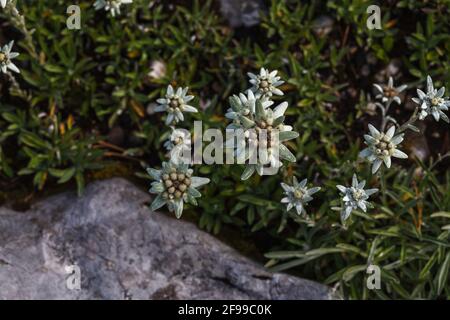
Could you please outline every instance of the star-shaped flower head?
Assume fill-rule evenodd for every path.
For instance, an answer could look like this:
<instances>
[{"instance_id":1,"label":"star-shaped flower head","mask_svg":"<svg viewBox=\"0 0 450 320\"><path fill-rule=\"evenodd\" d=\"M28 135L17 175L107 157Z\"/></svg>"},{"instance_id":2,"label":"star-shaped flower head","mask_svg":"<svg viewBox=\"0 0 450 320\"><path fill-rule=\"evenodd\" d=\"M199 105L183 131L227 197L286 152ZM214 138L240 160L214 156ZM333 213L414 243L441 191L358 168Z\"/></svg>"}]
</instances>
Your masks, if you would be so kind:
<instances>
[{"instance_id":1,"label":"star-shaped flower head","mask_svg":"<svg viewBox=\"0 0 450 320\"><path fill-rule=\"evenodd\" d=\"M8 69L9 69L17 73L20 73L20 71L17 67L11 60L19 56L19 53L15 52L11 52L12 46L13 48L14 41L9 42L11 43L5 45L2 47L0 47L0 69L2 73L6 73Z\"/></svg>"},{"instance_id":2,"label":"star-shaped flower head","mask_svg":"<svg viewBox=\"0 0 450 320\"><path fill-rule=\"evenodd\" d=\"M394 101L398 104L401 104L400 93L406 89L408 85L402 85L398 87L394 87L393 79L394 78L390 77L387 85L383 85L375 84L374 85L378 92L376 98L381 100L384 103L389 103L393 101Z\"/></svg>"},{"instance_id":3,"label":"star-shaped flower head","mask_svg":"<svg viewBox=\"0 0 450 320\"><path fill-rule=\"evenodd\" d=\"M120 8L122 4L129 4L133 2L133 0L97 0L94 4L94 6L95 10L99 10L104 9L105 11L109 11L113 17L117 14L120 14Z\"/></svg>"},{"instance_id":4,"label":"star-shaped flower head","mask_svg":"<svg viewBox=\"0 0 450 320\"><path fill-rule=\"evenodd\" d=\"M191 95L187 95L188 87L184 88L179 88L175 90L171 85L169 85L166 93L165 98L161 98L157 100L160 105L155 108L155 112L167 112L168 114L165 122L168 126L173 123L177 123L184 120L183 112L188 112L195 113L199 111L196 108L187 104L190 101L195 97Z\"/></svg>"},{"instance_id":5,"label":"star-shaped flower head","mask_svg":"<svg viewBox=\"0 0 450 320\"><path fill-rule=\"evenodd\" d=\"M390 168L391 164L391 157L401 158L403 159L408 158L407 154L398 149L398 145L403 141L403 134L400 134L394 137L395 131L395 127L391 126L386 133L380 133L373 125L369 124L370 135L368 134L364 135L365 143L368 147L360 152L359 156L363 158L367 158L369 162L373 163L372 168L372 173L376 173L384 161L387 168Z\"/></svg>"},{"instance_id":6,"label":"star-shaped flower head","mask_svg":"<svg viewBox=\"0 0 450 320\"><path fill-rule=\"evenodd\" d=\"M343 194L343 199L344 207L341 213L341 220L344 221L348 219L352 211L359 208L366 213L368 207L372 205L367 201L372 194L378 192L377 188L364 190L365 181L358 182L356 174L353 174L352 187L346 187L341 185L337 185L338 190Z\"/></svg>"},{"instance_id":7,"label":"star-shaped flower head","mask_svg":"<svg viewBox=\"0 0 450 320\"><path fill-rule=\"evenodd\" d=\"M281 186L284 190L285 197L281 199L281 203L287 204L287 212L294 207L298 215L302 214L306 215L305 207L309 201L313 200L312 195L317 192L322 188L319 187L307 188L307 178L298 183L297 179L294 175L293 180L293 186L281 182Z\"/></svg>"},{"instance_id":8,"label":"star-shaped flower head","mask_svg":"<svg viewBox=\"0 0 450 320\"><path fill-rule=\"evenodd\" d=\"M427 75L427 93L425 93L421 90L417 89L418 98L414 98L412 99L416 104L420 105L419 118L421 120L425 119L430 113L434 118L437 122L441 118L448 123L450 122L448 116L442 111L447 111L450 106L450 101L448 98L444 98L445 91L445 87L442 87L438 90L434 88L433 82L431 77Z\"/></svg>"},{"instance_id":9,"label":"star-shaped flower head","mask_svg":"<svg viewBox=\"0 0 450 320\"><path fill-rule=\"evenodd\" d=\"M197 205L197 198L201 197L201 193L195 188L208 184L210 180L208 178L196 177L192 176L193 171L187 164L175 164L171 162L163 162L161 171L152 168L148 168L147 171L151 178L155 180L151 185L150 193L157 194L157 196L151 204L151 210L157 210L166 204L170 212L175 212L176 217L180 218L183 211L183 207L185 202Z\"/></svg>"},{"instance_id":10,"label":"star-shaped flower head","mask_svg":"<svg viewBox=\"0 0 450 320\"><path fill-rule=\"evenodd\" d=\"M172 131L170 138L164 143L164 147L170 152L170 158L172 162L176 163L180 163L182 162L188 164L190 159L191 149L191 135L189 131L184 129L176 129L173 127L171 127ZM186 159L183 158L186 156Z\"/></svg>"},{"instance_id":11,"label":"star-shaped flower head","mask_svg":"<svg viewBox=\"0 0 450 320\"><path fill-rule=\"evenodd\" d=\"M256 98L254 112L249 108L250 112L246 115L240 111L242 107L237 100L230 99L232 107L238 120L234 122L234 128L242 128L245 139L239 139L236 146L234 138L226 141L226 148L235 148L235 155L238 160L241 159L246 162L246 167L241 177L242 181L251 177L255 171L260 175L264 175L264 169L270 168L276 170L283 165L280 159L295 162L296 158L283 143L284 142L299 137L299 133L292 131L292 127L284 124L284 114L288 106L288 102L283 102L273 109L267 107L265 99Z\"/></svg>"},{"instance_id":12,"label":"star-shaped flower head","mask_svg":"<svg viewBox=\"0 0 450 320\"><path fill-rule=\"evenodd\" d=\"M267 69L261 67L260 72L258 75L251 73L247 73L250 78L249 82L252 84L251 90L254 92L256 97L259 98L263 97L268 98L272 96L273 94L281 96L283 93L278 87L284 83L284 81L282 81L280 76L277 76L277 69L271 72Z\"/></svg>"},{"instance_id":13,"label":"star-shaped flower head","mask_svg":"<svg viewBox=\"0 0 450 320\"><path fill-rule=\"evenodd\" d=\"M247 96L243 93L239 93L239 95L234 95L229 98L230 107L224 117L234 121L226 128L233 129L241 128L242 126L240 119L242 116L247 117L251 114L255 113L256 98L254 94L251 90L247 90ZM266 100L261 102L265 110L272 105L274 101Z\"/></svg>"}]
</instances>

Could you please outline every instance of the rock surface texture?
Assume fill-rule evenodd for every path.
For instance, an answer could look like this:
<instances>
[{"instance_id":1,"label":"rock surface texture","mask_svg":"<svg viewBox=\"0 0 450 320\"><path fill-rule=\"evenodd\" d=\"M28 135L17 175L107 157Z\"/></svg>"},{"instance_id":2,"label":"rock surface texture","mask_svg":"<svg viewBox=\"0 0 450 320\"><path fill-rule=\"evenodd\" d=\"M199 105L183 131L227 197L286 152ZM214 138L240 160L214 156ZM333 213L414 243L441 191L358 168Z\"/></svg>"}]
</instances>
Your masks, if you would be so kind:
<instances>
[{"instance_id":1,"label":"rock surface texture","mask_svg":"<svg viewBox=\"0 0 450 320\"><path fill-rule=\"evenodd\" d=\"M329 299L334 298L328 287L306 280L283 274L269 272L190 223L179 221L159 213L152 213L146 205L150 200L150 196L122 178L91 183L81 198L72 193L64 193L37 203L27 212L17 212L0 207L0 299ZM76 289L77 279L81 279L81 289ZM79 266L80 274L78 278L77 267L70 269L71 265Z\"/></svg>"}]
</instances>

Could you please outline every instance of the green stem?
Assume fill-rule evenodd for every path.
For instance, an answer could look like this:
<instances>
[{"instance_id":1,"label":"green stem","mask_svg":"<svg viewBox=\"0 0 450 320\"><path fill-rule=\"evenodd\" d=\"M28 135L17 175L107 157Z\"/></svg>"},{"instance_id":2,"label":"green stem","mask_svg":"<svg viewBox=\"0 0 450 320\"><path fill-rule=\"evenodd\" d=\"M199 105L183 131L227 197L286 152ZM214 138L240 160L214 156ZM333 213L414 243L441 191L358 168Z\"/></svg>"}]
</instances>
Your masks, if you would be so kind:
<instances>
[{"instance_id":1,"label":"green stem","mask_svg":"<svg viewBox=\"0 0 450 320\"><path fill-rule=\"evenodd\" d=\"M387 200L386 195L386 180L385 176L384 171L385 170L381 169L380 174L380 186L382 195L382 199L383 205L386 205Z\"/></svg>"},{"instance_id":2,"label":"green stem","mask_svg":"<svg viewBox=\"0 0 450 320\"><path fill-rule=\"evenodd\" d=\"M388 120L387 115L392 102L393 101L388 101L387 105L385 107L381 108L382 112L382 118L381 129L380 127L381 132L384 132Z\"/></svg>"},{"instance_id":3,"label":"green stem","mask_svg":"<svg viewBox=\"0 0 450 320\"><path fill-rule=\"evenodd\" d=\"M31 56L38 61L40 60L33 42L32 35L33 32L27 29L24 16L20 14L16 7L15 1L8 4L5 10L7 16L13 25L23 33L25 37L24 42L25 42L25 46Z\"/></svg>"},{"instance_id":4,"label":"green stem","mask_svg":"<svg viewBox=\"0 0 450 320\"><path fill-rule=\"evenodd\" d=\"M401 133L407 130L408 129L410 129L410 125L413 125L418 119L418 114L417 116L418 110L418 108L416 108L413 114L408 121L404 123L404 124L400 126L397 132L400 133Z\"/></svg>"},{"instance_id":5,"label":"green stem","mask_svg":"<svg viewBox=\"0 0 450 320\"><path fill-rule=\"evenodd\" d=\"M11 72L7 72L7 75L11 83L11 85L9 89L10 94L14 96L19 97L25 100L26 101L30 102L32 98L31 97L25 90L21 89L21 88L15 77Z\"/></svg>"}]
</instances>

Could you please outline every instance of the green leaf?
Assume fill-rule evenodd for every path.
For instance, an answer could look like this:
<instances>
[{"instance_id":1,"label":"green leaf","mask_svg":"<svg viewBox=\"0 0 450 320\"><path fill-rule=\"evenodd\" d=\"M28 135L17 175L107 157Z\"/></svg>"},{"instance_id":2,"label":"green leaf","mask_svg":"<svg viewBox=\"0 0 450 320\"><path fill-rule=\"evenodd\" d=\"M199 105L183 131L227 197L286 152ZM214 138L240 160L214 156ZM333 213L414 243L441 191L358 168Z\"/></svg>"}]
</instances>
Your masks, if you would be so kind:
<instances>
[{"instance_id":1,"label":"green leaf","mask_svg":"<svg viewBox=\"0 0 450 320\"><path fill-rule=\"evenodd\" d=\"M257 206L264 207L268 209L274 209L278 207L279 203L277 202L261 198L248 194L244 194L246 195L241 195L237 198L241 201L252 204Z\"/></svg>"},{"instance_id":2,"label":"green leaf","mask_svg":"<svg viewBox=\"0 0 450 320\"><path fill-rule=\"evenodd\" d=\"M40 87L41 84L38 75L31 72L28 72L24 70L21 70L21 74L22 76L25 80L27 82L33 86L36 87Z\"/></svg>"},{"instance_id":3,"label":"green leaf","mask_svg":"<svg viewBox=\"0 0 450 320\"><path fill-rule=\"evenodd\" d=\"M273 251L275 252L270 252L265 254L264 256L267 258L272 259L279 259L298 258L302 258L307 256L301 251Z\"/></svg>"},{"instance_id":4,"label":"green leaf","mask_svg":"<svg viewBox=\"0 0 450 320\"><path fill-rule=\"evenodd\" d=\"M46 63L44 65L44 69L49 72L54 73L63 73L67 70L59 66Z\"/></svg>"},{"instance_id":5,"label":"green leaf","mask_svg":"<svg viewBox=\"0 0 450 320\"><path fill-rule=\"evenodd\" d=\"M61 178L64 174L66 170L65 169L61 169L51 168L49 170L49 174L54 177L59 178Z\"/></svg>"},{"instance_id":6,"label":"green leaf","mask_svg":"<svg viewBox=\"0 0 450 320\"><path fill-rule=\"evenodd\" d=\"M366 271L367 267L366 265L356 265L350 267L344 272L342 277L345 282L347 282L351 281L356 274L363 271Z\"/></svg>"},{"instance_id":7,"label":"green leaf","mask_svg":"<svg viewBox=\"0 0 450 320\"><path fill-rule=\"evenodd\" d=\"M450 265L450 252L448 252L445 258L444 262L441 266L438 272L437 279L437 295L440 295L443 290L447 285L447 281Z\"/></svg>"},{"instance_id":8,"label":"green leaf","mask_svg":"<svg viewBox=\"0 0 450 320\"><path fill-rule=\"evenodd\" d=\"M38 187L39 190L43 190L42 189L46 181L46 178L47 176L45 171L40 171L36 173L33 180L34 185Z\"/></svg>"},{"instance_id":9,"label":"green leaf","mask_svg":"<svg viewBox=\"0 0 450 320\"><path fill-rule=\"evenodd\" d=\"M430 215L431 218L440 218L438 217L450 218L450 212L442 211L438 212L436 212Z\"/></svg>"},{"instance_id":10,"label":"green leaf","mask_svg":"<svg viewBox=\"0 0 450 320\"><path fill-rule=\"evenodd\" d=\"M423 280L427 279L430 275L430 271L431 269L434 265L437 260L438 255L437 254L437 250L428 261L424 267L422 269L419 275L419 279L422 280Z\"/></svg>"},{"instance_id":11,"label":"green leaf","mask_svg":"<svg viewBox=\"0 0 450 320\"><path fill-rule=\"evenodd\" d=\"M347 250L340 248L317 248L319 249L314 249L307 252L306 253L307 256L316 255L323 255L333 253L339 253L344 252Z\"/></svg>"},{"instance_id":12,"label":"green leaf","mask_svg":"<svg viewBox=\"0 0 450 320\"><path fill-rule=\"evenodd\" d=\"M49 148L49 146L46 142L36 135L32 133L24 132L21 136L21 142L31 147L36 148L40 148L45 149Z\"/></svg>"},{"instance_id":13,"label":"green leaf","mask_svg":"<svg viewBox=\"0 0 450 320\"><path fill-rule=\"evenodd\" d=\"M58 181L58 184L62 184L65 183L71 179L75 174L76 170L73 166L72 168L66 169L63 173Z\"/></svg>"},{"instance_id":14,"label":"green leaf","mask_svg":"<svg viewBox=\"0 0 450 320\"><path fill-rule=\"evenodd\" d=\"M7 121L13 123L20 123L21 121L19 117L17 115L10 113L4 112L6 113L2 113L2 117Z\"/></svg>"},{"instance_id":15,"label":"green leaf","mask_svg":"<svg viewBox=\"0 0 450 320\"><path fill-rule=\"evenodd\" d=\"M316 259L318 257L316 256L309 256L311 257L300 258L302 259L297 259L284 263L278 265L269 269L273 272L278 272L293 268L297 266L305 264Z\"/></svg>"},{"instance_id":16,"label":"green leaf","mask_svg":"<svg viewBox=\"0 0 450 320\"><path fill-rule=\"evenodd\" d=\"M234 96L229 97L229 103L233 111L237 112L240 111L241 107L240 103L240 99L238 97L233 95Z\"/></svg>"},{"instance_id":17,"label":"green leaf","mask_svg":"<svg viewBox=\"0 0 450 320\"><path fill-rule=\"evenodd\" d=\"M351 252L355 253L365 258L369 257L368 256L367 253L366 253L359 248L353 245L344 243L340 243L336 245L336 247L345 250L343 251Z\"/></svg>"},{"instance_id":18,"label":"green leaf","mask_svg":"<svg viewBox=\"0 0 450 320\"><path fill-rule=\"evenodd\" d=\"M234 215L243 209L248 205L242 202L237 202L235 206L234 206L230 212L230 216L233 216Z\"/></svg>"}]
</instances>

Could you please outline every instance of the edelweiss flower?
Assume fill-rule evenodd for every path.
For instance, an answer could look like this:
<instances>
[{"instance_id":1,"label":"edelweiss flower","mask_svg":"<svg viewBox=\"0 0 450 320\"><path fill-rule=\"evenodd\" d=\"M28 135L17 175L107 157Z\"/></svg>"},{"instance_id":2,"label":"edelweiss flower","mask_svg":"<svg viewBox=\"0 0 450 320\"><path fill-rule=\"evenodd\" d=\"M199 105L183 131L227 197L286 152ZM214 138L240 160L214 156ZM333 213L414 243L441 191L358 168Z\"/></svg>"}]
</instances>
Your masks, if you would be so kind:
<instances>
[{"instance_id":1,"label":"edelweiss flower","mask_svg":"<svg viewBox=\"0 0 450 320\"><path fill-rule=\"evenodd\" d=\"M17 67L11 60L19 56L19 53L15 52L11 52L12 46L13 48L14 41L12 41L8 44L1 47L0 48L0 68L1 72L6 73L8 68L9 69L17 73L20 73L20 71Z\"/></svg>"},{"instance_id":2,"label":"edelweiss flower","mask_svg":"<svg viewBox=\"0 0 450 320\"><path fill-rule=\"evenodd\" d=\"M419 119L422 120L426 118L430 113L437 122L441 117L445 122L450 122L448 116L442 111L447 111L450 106L450 100L443 97L445 92L445 87L442 87L438 90L434 88L433 82L431 77L427 75L427 91L426 95L421 89L417 89L418 98L414 98L412 99L416 104L420 105Z\"/></svg>"},{"instance_id":3,"label":"edelweiss flower","mask_svg":"<svg viewBox=\"0 0 450 320\"><path fill-rule=\"evenodd\" d=\"M256 75L252 73L247 73L250 78L249 82L253 85L251 89L256 95L257 98L263 97L267 98L272 96L273 94L278 95L283 95L283 93L280 89L276 88L284 83L284 81L282 81L280 76L276 76L278 71L276 70L269 72L269 70L261 67L259 75Z\"/></svg>"},{"instance_id":4,"label":"edelweiss flower","mask_svg":"<svg viewBox=\"0 0 450 320\"><path fill-rule=\"evenodd\" d=\"M369 162L373 162L372 169L372 173L376 173L383 161L388 169L391 165L391 157L401 158L404 159L409 157L403 152L396 148L403 140L403 134L395 136L395 126L391 126L386 133L380 133L373 125L369 124L370 135L364 135L365 143L368 147L360 152L360 157L367 158Z\"/></svg>"},{"instance_id":5,"label":"edelweiss flower","mask_svg":"<svg viewBox=\"0 0 450 320\"><path fill-rule=\"evenodd\" d=\"M309 189L306 187L307 179L305 179L298 183L297 179L294 175L293 180L293 185L291 186L281 182L281 186L284 190L286 197L281 199L281 203L287 203L287 211L292 210L290 209L295 208L298 215L304 214L306 215L305 207L309 201L313 199L312 195L317 192L322 188L318 187L314 187Z\"/></svg>"},{"instance_id":6,"label":"edelweiss flower","mask_svg":"<svg viewBox=\"0 0 450 320\"><path fill-rule=\"evenodd\" d=\"M0 6L3 8L5 8L9 0L0 0Z\"/></svg>"},{"instance_id":7,"label":"edelweiss flower","mask_svg":"<svg viewBox=\"0 0 450 320\"><path fill-rule=\"evenodd\" d=\"M236 110L236 116L239 121L234 123L235 128L239 128L243 129L245 139L238 139L239 144L234 146L235 138L226 141L226 148L235 148L235 154L238 159L242 159L248 163L241 177L242 180L247 180L255 171L262 176L267 165L274 169L278 170L282 165L280 158L291 162L295 162L296 158L282 142L297 138L299 134L293 131L291 126L284 125L284 113L289 105L285 101L273 109L266 107L264 103L268 101L257 98L255 102L255 112L250 111L245 117L241 109L246 107L237 103L237 101L232 102L233 109ZM250 148L245 148L247 144Z\"/></svg>"},{"instance_id":8,"label":"edelweiss flower","mask_svg":"<svg viewBox=\"0 0 450 320\"><path fill-rule=\"evenodd\" d=\"M226 128L232 129L236 129L241 127L240 118L242 116L248 116L255 113L255 107L256 99L253 92L251 90L247 90L247 96L240 92L239 96L235 95L229 98L231 108L228 109L225 115L226 118L233 120L233 123ZM272 105L274 101L267 100L262 102L263 108L265 109Z\"/></svg>"},{"instance_id":9,"label":"edelweiss flower","mask_svg":"<svg viewBox=\"0 0 450 320\"><path fill-rule=\"evenodd\" d=\"M95 10L99 10L104 8L106 11L110 11L113 18L116 14L120 14L120 8L122 4L129 4L133 2L133 0L97 0L95 1L94 6Z\"/></svg>"},{"instance_id":10,"label":"edelweiss flower","mask_svg":"<svg viewBox=\"0 0 450 320\"><path fill-rule=\"evenodd\" d=\"M170 152L170 158L172 162L176 163L180 163L185 160L190 160L191 146L191 136L189 131L184 129L176 129L172 126L172 132L169 140L164 143L164 147ZM188 156L188 159L184 159L183 156ZM187 163L188 162L182 162Z\"/></svg>"},{"instance_id":11,"label":"edelweiss flower","mask_svg":"<svg viewBox=\"0 0 450 320\"><path fill-rule=\"evenodd\" d=\"M379 93L376 97L376 99L380 99L383 103L387 102L389 103L393 101L394 101L398 104L401 104L400 93L406 89L408 85L402 85L396 88L393 84L393 79L394 78L390 77L387 85L384 85L374 84L374 86L377 90Z\"/></svg>"},{"instance_id":12,"label":"edelweiss flower","mask_svg":"<svg viewBox=\"0 0 450 320\"><path fill-rule=\"evenodd\" d=\"M378 191L378 189L372 189L364 190L365 182L364 180L358 183L356 174L353 174L352 187L345 187L341 185L337 185L338 190L344 195L343 200L344 204L344 208L341 212L341 220L343 221L347 220L353 210L359 208L365 212L367 211L367 207L371 205L367 200L370 196Z\"/></svg>"},{"instance_id":13,"label":"edelweiss flower","mask_svg":"<svg viewBox=\"0 0 450 320\"><path fill-rule=\"evenodd\" d=\"M187 202L197 206L197 198L201 197L201 193L195 188L208 184L210 180L208 178L196 177L192 176L193 171L187 164L175 164L171 162L163 162L162 166L162 170L158 170L151 168L147 169L148 174L156 181L152 182L152 186L149 192L157 195L151 205L151 210L157 210L166 204L170 212L174 212L177 218L181 217L183 210L184 202Z\"/></svg>"},{"instance_id":14,"label":"edelweiss flower","mask_svg":"<svg viewBox=\"0 0 450 320\"><path fill-rule=\"evenodd\" d=\"M190 112L195 113L199 111L192 106L186 104L190 101L195 97L191 95L186 95L188 91L188 88L179 88L175 91L171 85L168 85L167 92L165 98L161 98L156 101L161 105L155 108L155 112L162 112L167 111L168 115L165 122L168 125L172 123L172 122L177 123L184 120L183 112Z\"/></svg>"}]
</instances>

